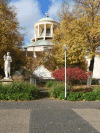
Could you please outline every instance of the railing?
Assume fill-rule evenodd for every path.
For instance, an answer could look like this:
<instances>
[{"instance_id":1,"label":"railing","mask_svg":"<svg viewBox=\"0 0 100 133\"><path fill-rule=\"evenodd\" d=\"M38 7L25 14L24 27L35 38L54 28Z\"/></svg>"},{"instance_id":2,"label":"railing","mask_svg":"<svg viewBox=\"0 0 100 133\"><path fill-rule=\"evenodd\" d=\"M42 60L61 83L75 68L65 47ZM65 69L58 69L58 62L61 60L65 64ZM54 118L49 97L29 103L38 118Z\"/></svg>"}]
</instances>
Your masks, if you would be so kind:
<instances>
[{"instance_id":1,"label":"railing","mask_svg":"<svg viewBox=\"0 0 100 133\"><path fill-rule=\"evenodd\" d=\"M46 33L46 36L51 36L51 33ZM44 33L43 33L39 36L42 37L44 36Z\"/></svg>"}]
</instances>

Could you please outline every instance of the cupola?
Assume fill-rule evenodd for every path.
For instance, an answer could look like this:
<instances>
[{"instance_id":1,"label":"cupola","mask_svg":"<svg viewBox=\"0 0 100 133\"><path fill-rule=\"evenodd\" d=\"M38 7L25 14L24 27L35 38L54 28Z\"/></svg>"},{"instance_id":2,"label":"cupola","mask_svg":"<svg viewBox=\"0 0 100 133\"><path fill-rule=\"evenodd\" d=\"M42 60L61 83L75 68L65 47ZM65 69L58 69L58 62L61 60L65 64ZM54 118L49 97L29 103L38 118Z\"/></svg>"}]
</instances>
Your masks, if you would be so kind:
<instances>
[{"instance_id":1,"label":"cupola","mask_svg":"<svg viewBox=\"0 0 100 133\"><path fill-rule=\"evenodd\" d=\"M31 39L31 43L32 42L43 39L45 40L48 39L52 39L53 38L53 34L54 30L58 27L59 23L55 20L53 18L49 18L49 14L48 13L44 13L46 14L46 17L41 19L36 23L34 25L34 37L35 38Z\"/></svg>"}]
</instances>

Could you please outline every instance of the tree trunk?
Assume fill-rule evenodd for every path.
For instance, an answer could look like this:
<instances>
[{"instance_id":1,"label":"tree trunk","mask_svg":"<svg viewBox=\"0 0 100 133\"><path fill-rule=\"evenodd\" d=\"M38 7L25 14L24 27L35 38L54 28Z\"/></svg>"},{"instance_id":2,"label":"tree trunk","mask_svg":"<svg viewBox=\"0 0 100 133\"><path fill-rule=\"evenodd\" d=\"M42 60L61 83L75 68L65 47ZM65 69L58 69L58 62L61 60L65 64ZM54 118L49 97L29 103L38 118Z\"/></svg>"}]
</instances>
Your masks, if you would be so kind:
<instances>
[{"instance_id":1,"label":"tree trunk","mask_svg":"<svg viewBox=\"0 0 100 133\"><path fill-rule=\"evenodd\" d=\"M94 56L90 62L89 71L92 71L93 73L94 63Z\"/></svg>"},{"instance_id":2,"label":"tree trunk","mask_svg":"<svg viewBox=\"0 0 100 133\"><path fill-rule=\"evenodd\" d=\"M94 55L92 59L90 62L89 71L93 72L88 76L87 83L87 88L90 88L91 86L93 73L94 63Z\"/></svg>"},{"instance_id":3,"label":"tree trunk","mask_svg":"<svg viewBox=\"0 0 100 133\"><path fill-rule=\"evenodd\" d=\"M87 88L91 88L92 78L93 73L92 73L88 76L87 83Z\"/></svg>"}]
</instances>

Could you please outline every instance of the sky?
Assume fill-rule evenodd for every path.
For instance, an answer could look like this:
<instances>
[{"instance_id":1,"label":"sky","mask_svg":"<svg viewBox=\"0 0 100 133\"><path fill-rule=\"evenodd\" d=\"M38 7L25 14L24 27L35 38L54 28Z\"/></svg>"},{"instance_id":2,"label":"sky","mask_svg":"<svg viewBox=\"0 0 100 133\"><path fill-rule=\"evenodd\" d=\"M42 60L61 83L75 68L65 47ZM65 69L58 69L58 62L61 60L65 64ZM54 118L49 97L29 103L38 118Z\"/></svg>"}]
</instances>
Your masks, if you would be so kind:
<instances>
[{"instance_id":1,"label":"sky","mask_svg":"<svg viewBox=\"0 0 100 133\"><path fill-rule=\"evenodd\" d=\"M34 24L40 20L42 18L46 17L45 12L48 13L49 13L49 17L52 18L53 18L57 21L58 21L57 17L57 13L61 10L61 5L64 0L16 0L11 0L9 4L9 6L13 6L16 7L16 10L15 10L17 14L17 16L16 16L20 25L20 27L25 27L26 29L26 31L21 31L21 33L27 32L25 33L27 33L25 37L25 43L24 47L25 46L31 43L31 38L34 38ZM70 4L70 10L72 9L73 1L71 0L65 0L67 2Z\"/></svg>"}]
</instances>

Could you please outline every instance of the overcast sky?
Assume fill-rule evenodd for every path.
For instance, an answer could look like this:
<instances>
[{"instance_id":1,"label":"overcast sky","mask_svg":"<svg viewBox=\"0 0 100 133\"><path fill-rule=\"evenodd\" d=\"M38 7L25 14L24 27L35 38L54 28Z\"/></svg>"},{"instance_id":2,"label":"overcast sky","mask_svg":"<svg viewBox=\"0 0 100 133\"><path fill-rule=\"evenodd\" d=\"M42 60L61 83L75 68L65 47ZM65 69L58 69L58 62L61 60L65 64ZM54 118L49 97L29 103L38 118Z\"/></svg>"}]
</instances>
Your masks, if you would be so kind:
<instances>
[{"instance_id":1,"label":"overcast sky","mask_svg":"<svg viewBox=\"0 0 100 133\"><path fill-rule=\"evenodd\" d=\"M33 25L37 22L42 18L46 17L45 12L49 13L49 17L54 18L55 18L56 22L57 20L57 13L61 8L62 1L65 1L63 0L11 0L11 2L9 4L11 7L13 4L16 8L16 12L19 14L17 14L17 18L19 22L21 27L26 27L27 36L25 38L25 45L27 45L31 43L31 37L34 38L34 29ZM65 0L71 4L69 5L73 5L72 0ZM72 8L71 6L70 10Z\"/></svg>"}]
</instances>

